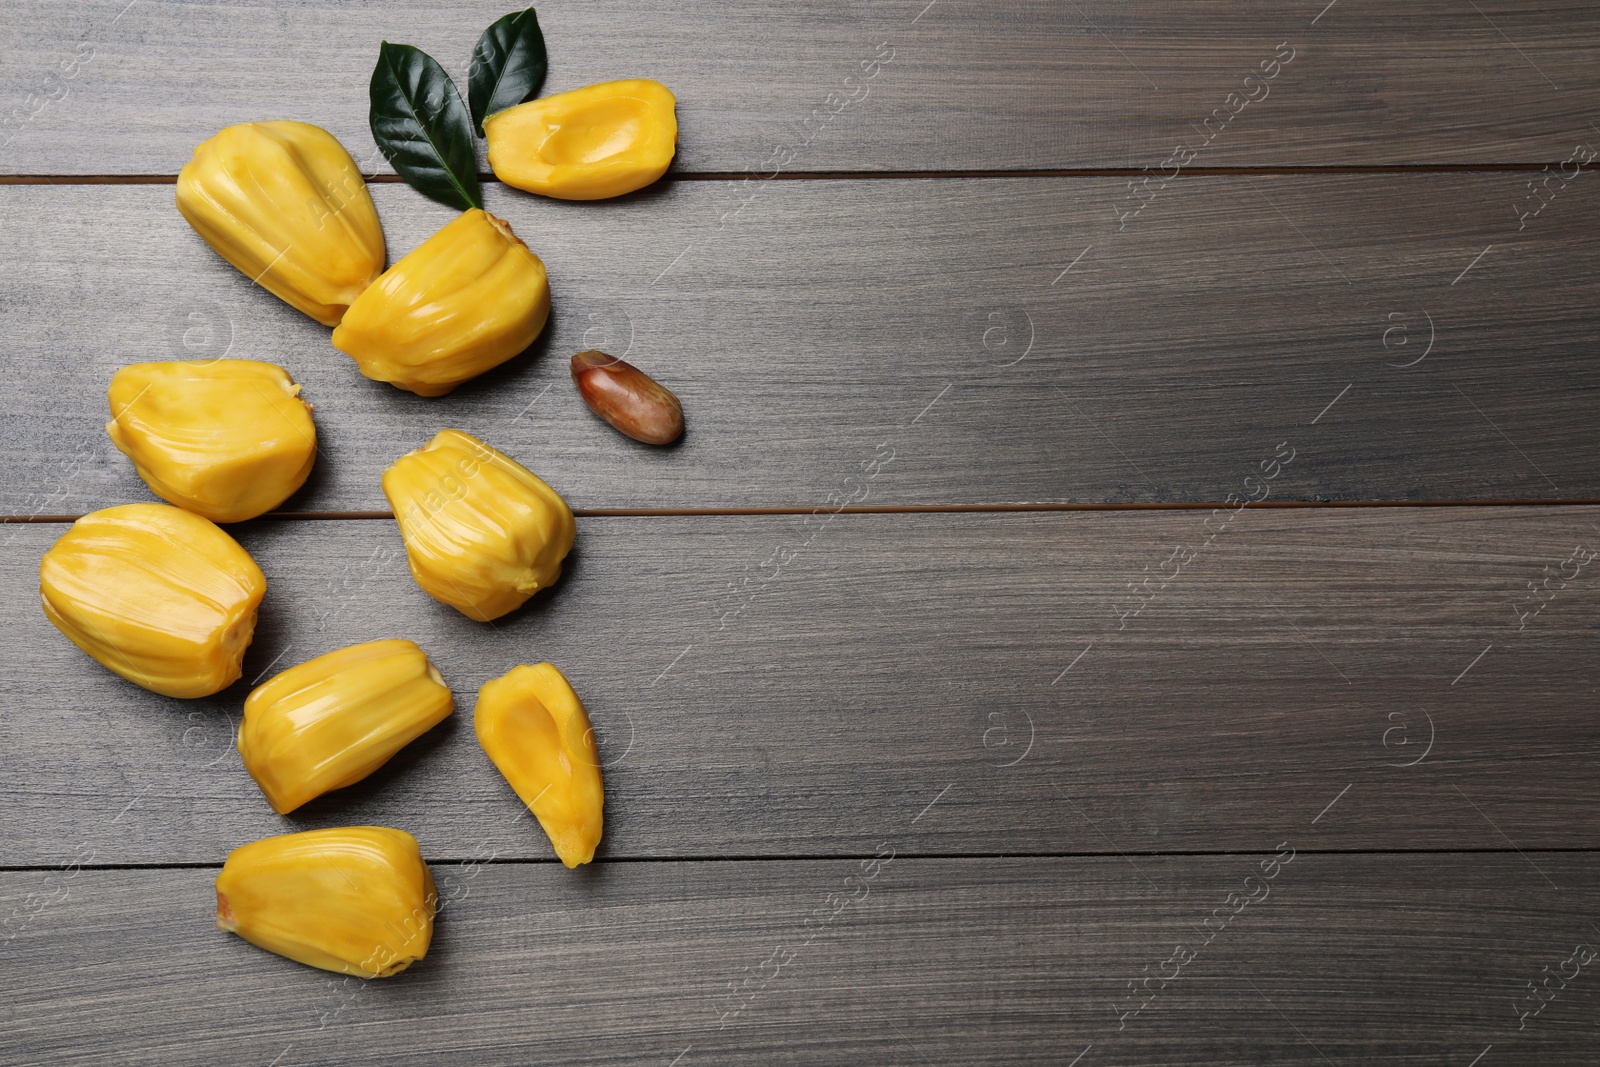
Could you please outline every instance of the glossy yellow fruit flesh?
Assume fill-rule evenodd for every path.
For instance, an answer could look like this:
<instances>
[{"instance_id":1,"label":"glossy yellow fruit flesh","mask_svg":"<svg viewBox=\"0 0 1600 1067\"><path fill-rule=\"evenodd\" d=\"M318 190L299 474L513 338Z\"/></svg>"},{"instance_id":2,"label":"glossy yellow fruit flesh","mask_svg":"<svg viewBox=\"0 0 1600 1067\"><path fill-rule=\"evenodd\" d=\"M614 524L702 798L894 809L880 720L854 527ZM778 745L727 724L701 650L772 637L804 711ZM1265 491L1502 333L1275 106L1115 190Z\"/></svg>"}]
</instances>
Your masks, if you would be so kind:
<instances>
[{"instance_id":1,"label":"glossy yellow fruit flesh","mask_svg":"<svg viewBox=\"0 0 1600 1067\"><path fill-rule=\"evenodd\" d=\"M313 967L367 978L392 976L425 956L431 941L436 903L434 882L413 836L400 830L367 826L309 831L268 838L232 850L216 880L217 926L269 951Z\"/></svg>"},{"instance_id":2,"label":"glossy yellow fruit flesh","mask_svg":"<svg viewBox=\"0 0 1600 1067\"><path fill-rule=\"evenodd\" d=\"M275 810L284 815L327 791L346 787L366 777L410 742L449 716L453 708L453 695L421 649L409 640L380 640L347 647L290 668L255 689L245 702L237 746L244 764Z\"/></svg>"},{"instance_id":3,"label":"glossy yellow fruit flesh","mask_svg":"<svg viewBox=\"0 0 1600 1067\"><path fill-rule=\"evenodd\" d=\"M82 650L112 671L141 686L164 695L189 698L214 694L238 679L266 585L262 572L241 546L209 520L166 504L132 504L101 510L82 517L44 554L39 570L45 616Z\"/></svg>"},{"instance_id":4,"label":"glossy yellow fruit flesh","mask_svg":"<svg viewBox=\"0 0 1600 1067\"><path fill-rule=\"evenodd\" d=\"M490 167L501 181L526 191L565 200L593 200L618 196L645 187L661 177L673 159L677 137L674 96L665 86L652 80L635 79L605 82L524 103L490 115L484 122Z\"/></svg>"},{"instance_id":5,"label":"glossy yellow fruit flesh","mask_svg":"<svg viewBox=\"0 0 1600 1067\"><path fill-rule=\"evenodd\" d=\"M316 126L289 120L232 125L200 145L180 172L176 189L176 204L186 220L210 246L243 273L291 305L325 325L336 326L351 303L381 274L385 260L384 235L364 181L351 156L330 133Z\"/></svg>"},{"instance_id":6,"label":"glossy yellow fruit flesh","mask_svg":"<svg viewBox=\"0 0 1600 1067\"><path fill-rule=\"evenodd\" d=\"M113 376L109 390L111 420L106 427L114 445L132 460L139 474L154 493L173 504L217 522L243 521L272 509L300 488L309 474L316 456L316 435L308 404L298 398L300 389L283 369L269 363L239 360L141 363L122 368Z\"/></svg>"},{"instance_id":7,"label":"glossy yellow fruit flesh","mask_svg":"<svg viewBox=\"0 0 1600 1067\"><path fill-rule=\"evenodd\" d=\"M449 429L441 431L425 446L397 460L382 476L382 485L404 539L411 573L426 593L478 621L493 620L513 610L560 577L562 561L570 549L576 532L572 511L555 491L524 467L469 434Z\"/></svg>"},{"instance_id":8,"label":"glossy yellow fruit flesh","mask_svg":"<svg viewBox=\"0 0 1600 1067\"><path fill-rule=\"evenodd\" d=\"M502 220L476 208L460 215L395 264L356 300L332 336L334 346L354 358L364 376L425 396L439 396L525 350L545 327L551 305L545 266Z\"/></svg>"},{"instance_id":9,"label":"glossy yellow fruit flesh","mask_svg":"<svg viewBox=\"0 0 1600 1067\"><path fill-rule=\"evenodd\" d=\"M591 861L602 834L603 792L598 755L589 718L579 698L560 671L548 662L534 666L522 665L482 686L474 713L475 731L486 754L538 819L562 862L569 868Z\"/></svg>"}]
</instances>

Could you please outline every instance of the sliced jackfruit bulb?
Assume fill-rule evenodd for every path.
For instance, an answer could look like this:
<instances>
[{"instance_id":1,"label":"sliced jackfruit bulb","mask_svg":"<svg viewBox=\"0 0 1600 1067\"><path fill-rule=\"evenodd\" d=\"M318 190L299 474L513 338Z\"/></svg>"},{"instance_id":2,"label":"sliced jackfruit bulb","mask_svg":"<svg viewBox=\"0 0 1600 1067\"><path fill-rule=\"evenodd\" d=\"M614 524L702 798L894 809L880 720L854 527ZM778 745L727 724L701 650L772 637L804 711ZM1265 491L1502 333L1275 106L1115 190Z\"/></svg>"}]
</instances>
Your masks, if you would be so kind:
<instances>
[{"instance_id":1,"label":"sliced jackfruit bulb","mask_svg":"<svg viewBox=\"0 0 1600 1067\"><path fill-rule=\"evenodd\" d=\"M248 277L299 310L327 326L338 325L348 306L384 271L385 249L382 229L363 178L350 155L330 133L314 125L290 121L269 121L229 126L199 146L178 177L175 199L180 212L207 244Z\"/></svg>"},{"instance_id":2,"label":"sliced jackfruit bulb","mask_svg":"<svg viewBox=\"0 0 1600 1067\"><path fill-rule=\"evenodd\" d=\"M649 185L663 175L674 157L677 134L674 94L662 84L645 78L604 82L523 103L488 116L484 121L490 167L501 181L529 192L565 200L595 200L623 195Z\"/></svg>"},{"instance_id":3,"label":"sliced jackfruit bulb","mask_svg":"<svg viewBox=\"0 0 1600 1067\"><path fill-rule=\"evenodd\" d=\"M425 396L437 396L525 351L543 329L550 311L549 287L543 262L514 234L506 222L480 209L467 210L390 268L354 302L333 335L333 345L353 358L364 376Z\"/></svg>"},{"instance_id":4,"label":"sliced jackfruit bulb","mask_svg":"<svg viewBox=\"0 0 1600 1067\"><path fill-rule=\"evenodd\" d=\"M316 433L308 404L298 397L300 389L283 369L270 363L241 360L141 362L115 372L108 392L112 418L106 428L116 448L131 459L142 480L162 499L219 523L247 520L274 508L300 488L311 471L316 454Z\"/></svg>"},{"instance_id":5,"label":"sliced jackfruit bulb","mask_svg":"<svg viewBox=\"0 0 1600 1067\"><path fill-rule=\"evenodd\" d=\"M409 743L450 715L454 696L417 644L399 639L363 643L325 654L282 672L255 689L245 701L237 745L245 766L277 812L285 815L323 793L348 786L366 777Z\"/></svg>"},{"instance_id":6,"label":"sliced jackfruit bulb","mask_svg":"<svg viewBox=\"0 0 1600 1067\"><path fill-rule=\"evenodd\" d=\"M263 839L232 850L216 880L216 925L261 948L312 967L367 978L392 976L425 956L430 944L437 901L433 878L412 835L396 829L364 826L307 831Z\"/></svg>"},{"instance_id":7,"label":"sliced jackfruit bulb","mask_svg":"<svg viewBox=\"0 0 1600 1067\"><path fill-rule=\"evenodd\" d=\"M77 646L108 669L145 688L168 696L191 698L214 694L238 679L266 586L264 575L245 550L211 521L175 507L154 503L116 506L81 517L44 555L39 569L44 615Z\"/></svg>"},{"instance_id":8,"label":"sliced jackfruit bulb","mask_svg":"<svg viewBox=\"0 0 1600 1067\"><path fill-rule=\"evenodd\" d=\"M448 429L439 432L427 445L399 459L384 472L381 482L404 539L411 574L427 594L478 621L490 621L508 613L560 578L562 561L575 540L575 522L571 510L553 489L521 465L467 433Z\"/></svg>"},{"instance_id":9,"label":"sliced jackfruit bulb","mask_svg":"<svg viewBox=\"0 0 1600 1067\"><path fill-rule=\"evenodd\" d=\"M520 798L533 811L562 862L569 868L591 861L602 834L603 790L599 761L591 724L583 705L565 677L550 663L517 666L505 675L487 682L481 689L474 713L475 731L483 749Z\"/></svg>"}]
</instances>

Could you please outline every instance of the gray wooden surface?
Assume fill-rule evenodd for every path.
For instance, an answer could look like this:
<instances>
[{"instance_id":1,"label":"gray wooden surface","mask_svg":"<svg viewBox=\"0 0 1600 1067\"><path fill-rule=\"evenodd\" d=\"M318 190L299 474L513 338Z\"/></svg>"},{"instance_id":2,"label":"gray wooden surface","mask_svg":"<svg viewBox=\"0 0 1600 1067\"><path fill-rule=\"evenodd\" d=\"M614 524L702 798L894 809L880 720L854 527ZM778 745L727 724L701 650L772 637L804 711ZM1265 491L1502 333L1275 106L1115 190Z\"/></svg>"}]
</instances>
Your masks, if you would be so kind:
<instances>
[{"instance_id":1,"label":"gray wooden surface","mask_svg":"<svg viewBox=\"0 0 1600 1067\"><path fill-rule=\"evenodd\" d=\"M811 506L843 499L867 505L1223 501L1286 438L1304 455L1273 487L1273 500L1600 499L1600 374L1591 347L1600 328L1593 246L1600 229L1600 183L1585 172L1520 233L1509 202L1526 177L1503 173L1199 178L1178 183L1120 231L1108 205L1124 183L1106 178L779 182L719 230L725 200L714 185L682 182L621 203L567 204L491 189L490 200L546 260L554 290L552 323L530 353L440 399L423 399L361 377L323 329L226 266L182 222L166 186L0 187L0 218L12 254L0 261L7 387L0 401L15 456L0 472L0 512L67 516L150 495L104 435L106 385L117 366L144 358L264 358L289 368L315 406L322 454L307 488L285 506L300 511L385 510L380 471L445 425L471 431L523 460L579 507ZM570 353L590 346L626 355L680 393L689 425L683 444L660 451L621 440L585 410L566 370ZM411 250L449 216L404 186L375 188L393 258ZM867 485L861 468L888 449L895 455Z\"/></svg>"},{"instance_id":2,"label":"gray wooden surface","mask_svg":"<svg viewBox=\"0 0 1600 1067\"><path fill-rule=\"evenodd\" d=\"M5 945L12 991L0 1006L14 1061L42 1064L483 1064L898 1064L1139 1064L1467 1064L1493 1045L1483 1064L1589 1063L1600 1036L1592 963L1519 1031L1516 1010L1530 983L1558 971L1579 943L1596 944L1597 864L1593 854L1316 855L1317 828L1286 812L1259 852L1154 858L895 860L864 882L859 860L602 864L574 873L553 865L435 865L444 906L430 956L397 978L361 986L270 956L212 928L212 869L33 872L0 875L0 909L42 899L28 928ZM915 809L884 810L867 857L898 844ZM1283 842L1296 855L1270 882L1240 887ZM1200 924L1236 890L1262 898L1206 931ZM1125 1020L1129 984L1150 976L1155 1000ZM1159 985L1178 944L1194 955L1164 990ZM860 898L832 916L837 895ZM833 918L804 926L818 908Z\"/></svg>"},{"instance_id":3,"label":"gray wooden surface","mask_svg":"<svg viewBox=\"0 0 1600 1067\"><path fill-rule=\"evenodd\" d=\"M1180 142L1201 149L1196 166L1553 163L1590 136L1600 45L1600 12L1585 0L1375 3L1359 0L1131 5L1109 0L881 0L868 4L813 0L775 6L750 0L705 4L605 0L539 6L552 58L549 92L618 77L654 77L676 91L682 131L677 167L686 173L767 170L787 157L789 171L1158 167ZM229 123L290 116L326 126L364 160L376 154L366 124L368 82L379 39L412 43L434 54L461 82L476 34L506 10L505 4L400 2L229 4L165 0L46 0L7 4L0 101L33 117L0 153L0 169L18 175L174 174L199 142ZM1282 45L1293 58L1265 88L1243 81ZM1239 111L1215 137L1196 131L1219 107ZM1229 93L1267 95L1241 109ZM48 77L65 60L74 74L58 83ZM888 55L868 82L860 64ZM35 111L28 94L59 96Z\"/></svg>"},{"instance_id":4,"label":"gray wooden surface","mask_svg":"<svg viewBox=\"0 0 1600 1067\"><path fill-rule=\"evenodd\" d=\"M326 336L208 252L171 207L173 176L198 142L230 122L287 116L326 125L373 171L365 86L379 39L421 45L460 77L476 33L506 8L482 4L0 0L0 519L0 565L0 1064L365 1064L1451 1064L1460 1067L1597 1062L1593 964L1566 975L1577 944L1596 945L1597 563L1600 535L1594 175L1600 10L1578 0L1125 4L1099 0L541 4L554 92L608 77L656 76L679 94L678 179L611 203L567 204L485 189L551 270L553 322L531 354L439 401L362 380ZM50 628L37 607L37 560L72 515L149 495L104 436L106 382L118 365L226 354L284 364L316 406L322 458L290 513L237 528L271 583L243 684L202 702L159 699L96 667ZM365 821L415 831L447 901L431 956L399 979L363 985L290 964L213 929L211 881L228 849L268 833ZM586 513L564 583L493 628L469 622L414 587L377 485L382 467L445 425L472 431L525 461ZM458 694L457 716L365 782L280 819L238 765L232 730L248 681L328 649L388 635L421 642ZM566 872L476 746L467 721L477 686L514 662L557 661L589 703L607 768L606 838L592 867ZM690 431L673 449L634 447L583 411L563 368L585 346L625 355L679 391ZM450 216L386 177L373 190L396 259ZM1179 944L1194 955L1142 1011L1135 990L1160 988ZM890 514L755 514L845 504ZM1296 854L1267 885L1255 880L1278 847ZM997 515L982 508L1033 504L1082 510ZM1244 75L1291 51L1265 84ZM896 856L864 885L864 860Z\"/></svg>"},{"instance_id":5,"label":"gray wooden surface","mask_svg":"<svg viewBox=\"0 0 1600 1067\"><path fill-rule=\"evenodd\" d=\"M459 859L482 838L502 857L549 859L549 847L477 746L469 720L478 686L519 662L553 661L571 677L600 729L608 800L603 858L851 855L868 846L889 811L917 810L938 793L944 817L901 830L902 847L923 854L1164 852L1252 848L1295 811L1309 819L1342 796L1318 830L1324 846L1351 849L1503 848L1593 848L1600 805L1592 784L1600 727L1572 712L1594 696L1597 559L1536 615L1518 618L1517 598L1579 545L1600 544L1600 508L1241 510L1207 546L1206 511L841 516L807 526L803 517L583 518L570 573L552 594L489 628L429 600L410 579L390 520L256 522L240 532L270 585L243 683L215 698L181 703L150 694L96 666L54 633L35 605L36 559L64 526L26 524L4 556L0 646L14 667L0 704L0 851L13 863L52 864L90 827L103 863L218 862L234 844L281 831L391 820L416 832L430 858ZM418 641L457 693L458 715L365 783L281 818L271 812L232 751L233 727L249 680L351 642L398 636ZM1164 589L1160 576L1179 545L1194 557ZM1149 577L1147 607L1137 614L1127 586Z\"/></svg>"}]
</instances>

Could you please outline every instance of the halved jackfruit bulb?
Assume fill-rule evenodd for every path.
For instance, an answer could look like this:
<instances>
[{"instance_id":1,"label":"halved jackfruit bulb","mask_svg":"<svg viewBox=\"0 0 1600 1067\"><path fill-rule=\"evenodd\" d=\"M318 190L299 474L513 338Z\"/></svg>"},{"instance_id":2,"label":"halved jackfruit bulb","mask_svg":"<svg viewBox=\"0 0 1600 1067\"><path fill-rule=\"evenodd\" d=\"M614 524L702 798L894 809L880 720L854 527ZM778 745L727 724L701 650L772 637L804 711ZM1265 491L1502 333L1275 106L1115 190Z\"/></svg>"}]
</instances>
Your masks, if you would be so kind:
<instances>
[{"instance_id":1,"label":"halved jackfruit bulb","mask_svg":"<svg viewBox=\"0 0 1600 1067\"><path fill-rule=\"evenodd\" d=\"M665 173L675 154L677 131L674 94L662 84L646 78L604 82L530 101L489 115L484 121L490 167L501 181L525 191L566 200L593 200L619 196L651 184Z\"/></svg>"},{"instance_id":2,"label":"halved jackfruit bulb","mask_svg":"<svg viewBox=\"0 0 1600 1067\"><path fill-rule=\"evenodd\" d=\"M178 177L175 199L180 212L207 244L253 281L322 324L336 327L350 304L383 272L385 257L384 235L365 183L350 154L330 133L316 126L294 121L267 121L229 126L199 146Z\"/></svg>"},{"instance_id":3,"label":"halved jackfruit bulb","mask_svg":"<svg viewBox=\"0 0 1600 1067\"><path fill-rule=\"evenodd\" d=\"M242 360L143 362L117 370L108 391L112 418L106 428L115 447L132 460L139 475L157 496L218 523L243 521L273 509L300 488L311 471L316 454L316 432L309 405L299 398L300 388L283 369L270 363Z\"/></svg>"},{"instance_id":4,"label":"halved jackfruit bulb","mask_svg":"<svg viewBox=\"0 0 1600 1067\"><path fill-rule=\"evenodd\" d=\"M490 621L510 612L560 578L562 561L574 543L575 523L571 510L553 489L527 469L469 434L448 429L439 432L427 445L399 459L382 474L382 486L404 538L410 572L427 594L478 621Z\"/></svg>"},{"instance_id":5,"label":"halved jackfruit bulb","mask_svg":"<svg viewBox=\"0 0 1600 1067\"><path fill-rule=\"evenodd\" d=\"M450 715L454 697L422 650L413 641L396 639L372 641L331 652L288 669L258 687L246 699L237 743L244 765L278 813L285 814L328 791L345 787L365 778L408 744Z\"/></svg>"},{"instance_id":6,"label":"halved jackfruit bulb","mask_svg":"<svg viewBox=\"0 0 1600 1067\"><path fill-rule=\"evenodd\" d=\"M576 693L561 672L548 662L534 666L522 665L482 686L474 713L475 730L482 747L522 801L533 811L562 862L569 868L590 862L601 838L603 823L603 788L597 750L589 717Z\"/></svg>"},{"instance_id":7,"label":"halved jackfruit bulb","mask_svg":"<svg viewBox=\"0 0 1600 1067\"><path fill-rule=\"evenodd\" d=\"M430 944L437 899L433 879L413 835L396 829L364 826L307 831L263 839L231 851L216 881L216 925L261 948L312 967L367 978L389 977L425 956Z\"/></svg>"},{"instance_id":8,"label":"halved jackfruit bulb","mask_svg":"<svg viewBox=\"0 0 1600 1067\"><path fill-rule=\"evenodd\" d=\"M451 221L385 272L356 300L332 336L333 346L354 358L363 375L427 397L439 396L524 351L545 327L551 306L544 264L504 221L480 209L470 209Z\"/></svg>"},{"instance_id":9,"label":"halved jackfruit bulb","mask_svg":"<svg viewBox=\"0 0 1600 1067\"><path fill-rule=\"evenodd\" d=\"M168 696L190 698L214 694L238 679L267 583L260 569L243 548L211 521L167 504L118 505L79 518L42 558L39 571L45 616L81 649L110 670L143 687Z\"/></svg>"}]
</instances>

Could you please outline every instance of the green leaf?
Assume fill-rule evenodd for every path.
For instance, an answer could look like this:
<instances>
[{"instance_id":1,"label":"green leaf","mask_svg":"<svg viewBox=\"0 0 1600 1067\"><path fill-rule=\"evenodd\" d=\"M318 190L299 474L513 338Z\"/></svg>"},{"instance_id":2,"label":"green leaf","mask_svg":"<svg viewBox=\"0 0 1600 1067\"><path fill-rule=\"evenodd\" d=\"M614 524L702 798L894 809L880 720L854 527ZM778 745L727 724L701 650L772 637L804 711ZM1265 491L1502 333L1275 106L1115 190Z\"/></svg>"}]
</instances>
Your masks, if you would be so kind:
<instances>
[{"instance_id":1,"label":"green leaf","mask_svg":"<svg viewBox=\"0 0 1600 1067\"><path fill-rule=\"evenodd\" d=\"M460 210L482 206L471 118L451 78L435 60L415 47L383 42L370 85L370 127L378 147L405 180L425 196Z\"/></svg>"},{"instance_id":2,"label":"green leaf","mask_svg":"<svg viewBox=\"0 0 1600 1067\"><path fill-rule=\"evenodd\" d=\"M483 133L483 120L489 115L532 99L538 94L547 71L547 57L545 45L534 7L504 16L485 30L476 44L469 70L469 98L472 117L478 133Z\"/></svg>"}]
</instances>

